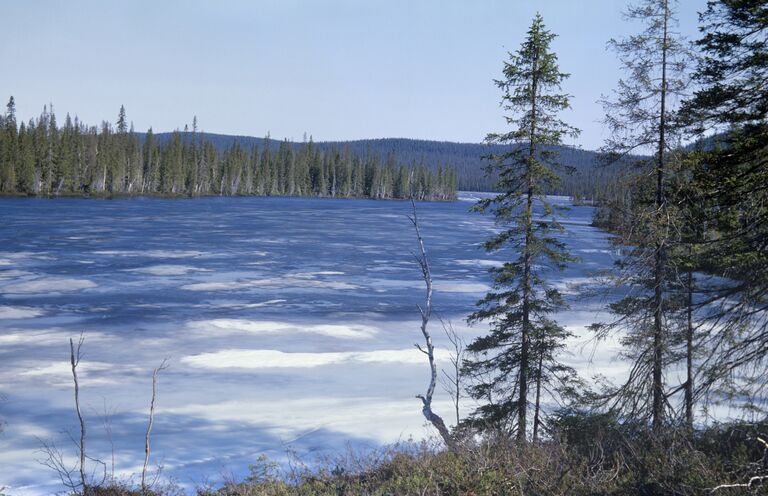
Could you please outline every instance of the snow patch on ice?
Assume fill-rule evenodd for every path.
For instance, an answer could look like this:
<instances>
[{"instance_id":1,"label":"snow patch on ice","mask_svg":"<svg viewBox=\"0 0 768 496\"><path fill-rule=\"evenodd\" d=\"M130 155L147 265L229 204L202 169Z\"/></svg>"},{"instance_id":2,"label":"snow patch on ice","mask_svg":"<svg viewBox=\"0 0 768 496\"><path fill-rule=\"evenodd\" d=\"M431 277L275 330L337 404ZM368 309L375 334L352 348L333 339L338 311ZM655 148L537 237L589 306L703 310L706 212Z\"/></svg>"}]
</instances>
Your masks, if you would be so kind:
<instances>
[{"instance_id":1,"label":"snow patch on ice","mask_svg":"<svg viewBox=\"0 0 768 496\"><path fill-rule=\"evenodd\" d=\"M70 361L62 361L43 365L36 365L17 372L17 379L34 379L36 384L41 380L46 382L49 386L66 387L71 386L72 376L72 371ZM80 363L77 368L78 378L82 380L89 385L99 385L114 384L118 382L117 380L102 376L93 376L98 373L109 371L115 369L114 364L103 362L95 362L89 361Z\"/></svg>"},{"instance_id":2,"label":"snow patch on ice","mask_svg":"<svg viewBox=\"0 0 768 496\"><path fill-rule=\"evenodd\" d=\"M165 276L184 275L193 272L208 272L211 270L195 267L180 265L168 265L157 265L132 269L128 269L126 271L160 276Z\"/></svg>"},{"instance_id":3,"label":"snow patch on ice","mask_svg":"<svg viewBox=\"0 0 768 496\"><path fill-rule=\"evenodd\" d=\"M21 251L16 252L0 252L0 265L10 265L15 261L27 259L32 258L37 259L41 259L45 260L50 258L47 253L41 252Z\"/></svg>"},{"instance_id":4,"label":"snow patch on ice","mask_svg":"<svg viewBox=\"0 0 768 496\"><path fill-rule=\"evenodd\" d=\"M455 260L454 262L459 265L465 266L480 267L484 267L488 268L493 267L501 267L503 264L503 262L494 260L476 259L474 260Z\"/></svg>"},{"instance_id":5,"label":"snow patch on ice","mask_svg":"<svg viewBox=\"0 0 768 496\"><path fill-rule=\"evenodd\" d=\"M105 255L127 257L138 257L161 258L191 258L204 255L204 253L199 251L185 250L148 250L144 251L138 250L101 250L92 252L97 255Z\"/></svg>"},{"instance_id":6,"label":"snow patch on ice","mask_svg":"<svg viewBox=\"0 0 768 496\"><path fill-rule=\"evenodd\" d=\"M193 367L212 369L225 369L232 368L251 369L274 368L312 368L321 366L359 363L408 364L425 364L425 355L414 348L396 350L383 350L360 352L324 352L316 353L294 352L289 353L276 350L258 349L230 349L182 357L179 361ZM435 360L447 360L450 354L449 350L435 349Z\"/></svg>"},{"instance_id":7,"label":"snow patch on ice","mask_svg":"<svg viewBox=\"0 0 768 496\"><path fill-rule=\"evenodd\" d=\"M61 346L68 346L68 337L71 335L62 331L50 330L15 330L15 332L6 332L0 335L0 346L20 345L33 347L50 345ZM105 334L97 332L89 332L86 336L89 343L93 343L110 339L110 337Z\"/></svg>"},{"instance_id":8,"label":"snow patch on ice","mask_svg":"<svg viewBox=\"0 0 768 496\"><path fill-rule=\"evenodd\" d=\"M311 272L306 272L293 274L293 277L302 278L313 278L316 276L344 275L344 272L336 271L315 271Z\"/></svg>"},{"instance_id":9,"label":"snow patch on ice","mask_svg":"<svg viewBox=\"0 0 768 496\"><path fill-rule=\"evenodd\" d=\"M594 283L594 279L590 277L573 277L562 280L550 282L552 286L563 294L572 295L579 294L580 288L590 284L590 283Z\"/></svg>"},{"instance_id":10,"label":"snow patch on ice","mask_svg":"<svg viewBox=\"0 0 768 496\"><path fill-rule=\"evenodd\" d=\"M201 331L207 335L214 331L216 335L245 333L250 334L273 333L285 333L289 332L300 333L312 333L336 338L359 339L365 339L373 337L378 331L375 327L360 325L306 324L270 321L255 321L243 319L215 319L191 322L187 325L190 330Z\"/></svg>"},{"instance_id":11,"label":"snow patch on ice","mask_svg":"<svg viewBox=\"0 0 768 496\"><path fill-rule=\"evenodd\" d=\"M261 287L278 288L308 288L342 290L348 290L359 289L359 286L341 281L328 281L318 280L314 278L314 274L307 273L299 274L276 278L251 279L222 282L206 282L189 284L181 286L181 289L192 291L219 291L238 290Z\"/></svg>"},{"instance_id":12,"label":"snow patch on ice","mask_svg":"<svg viewBox=\"0 0 768 496\"><path fill-rule=\"evenodd\" d=\"M491 289L489 285L481 283L446 282L434 282L434 288L436 292L457 293L483 293L487 292Z\"/></svg>"},{"instance_id":13,"label":"snow patch on ice","mask_svg":"<svg viewBox=\"0 0 768 496\"><path fill-rule=\"evenodd\" d=\"M482 199L494 198L499 193L487 192L461 191L457 192L457 197L458 201L469 202L476 202Z\"/></svg>"},{"instance_id":14,"label":"snow patch on ice","mask_svg":"<svg viewBox=\"0 0 768 496\"><path fill-rule=\"evenodd\" d=\"M87 279L81 279L57 277L42 277L28 281L15 283L6 285L0 289L1 293L22 294L28 294L51 293L72 292L96 287L97 284Z\"/></svg>"},{"instance_id":15,"label":"snow patch on ice","mask_svg":"<svg viewBox=\"0 0 768 496\"><path fill-rule=\"evenodd\" d=\"M287 300L281 299L275 299L254 303L237 303L223 302L219 303L215 302L193 305L199 308L218 308L241 309L259 308L277 305L288 302Z\"/></svg>"},{"instance_id":16,"label":"snow patch on ice","mask_svg":"<svg viewBox=\"0 0 768 496\"><path fill-rule=\"evenodd\" d=\"M44 315L44 311L38 309L25 307L0 306L0 319L21 319L32 318ZM1 341L4 336L0 336Z\"/></svg>"},{"instance_id":17,"label":"snow patch on ice","mask_svg":"<svg viewBox=\"0 0 768 496\"><path fill-rule=\"evenodd\" d=\"M197 403L168 408L161 408L160 413L197 417L216 424L247 423L265 427L274 435L289 443L311 436L316 431L322 429L342 433L349 437L374 440L380 443L389 443L412 436L417 439L430 435L425 429L419 401L409 398L397 400L389 397L314 397L294 398L284 397L277 401L270 401L241 399L207 404ZM452 407L450 401L436 399L432 406L439 411L449 411ZM371 425L375 425L377 429L371 429Z\"/></svg>"},{"instance_id":18,"label":"snow patch on ice","mask_svg":"<svg viewBox=\"0 0 768 496\"><path fill-rule=\"evenodd\" d=\"M0 281L13 279L25 276L31 275L33 273L21 270L10 269L8 270L4 270L0 272Z\"/></svg>"}]
</instances>

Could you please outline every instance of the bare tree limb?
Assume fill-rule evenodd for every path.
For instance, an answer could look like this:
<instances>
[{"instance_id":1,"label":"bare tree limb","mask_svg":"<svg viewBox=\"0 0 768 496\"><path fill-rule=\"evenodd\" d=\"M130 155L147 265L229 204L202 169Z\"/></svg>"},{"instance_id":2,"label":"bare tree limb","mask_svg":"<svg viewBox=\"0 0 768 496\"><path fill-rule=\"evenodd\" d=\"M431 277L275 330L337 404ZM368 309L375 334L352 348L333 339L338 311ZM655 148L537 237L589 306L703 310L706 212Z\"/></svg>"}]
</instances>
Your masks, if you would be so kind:
<instances>
[{"instance_id":1,"label":"bare tree limb","mask_svg":"<svg viewBox=\"0 0 768 496\"><path fill-rule=\"evenodd\" d=\"M459 405L461 397L461 368L465 352L465 343L453 327L450 321L446 322L441 319L441 323L445 334L453 348L453 352L450 357L452 371L449 372L444 369L442 370L443 376L443 385L446 392L451 395L454 405L456 420L456 425L460 425L460 412Z\"/></svg>"},{"instance_id":2,"label":"bare tree limb","mask_svg":"<svg viewBox=\"0 0 768 496\"><path fill-rule=\"evenodd\" d=\"M723 484L716 487L711 490L710 493L714 493L719 490L729 488L746 488L751 489L755 483L758 483L768 479L768 475L764 476L754 476L750 478L748 482L744 483L728 484Z\"/></svg>"},{"instance_id":3,"label":"bare tree limb","mask_svg":"<svg viewBox=\"0 0 768 496\"><path fill-rule=\"evenodd\" d=\"M39 438L38 439L41 445L40 451L47 457L37 462L49 468L55 472L64 486L71 491L75 492L80 484L77 480L75 475L78 470L77 464L70 468L65 462L63 453L58 448L53 441L49 442Z\"/></svg>"},{"instance_id":4,"label":"bare tree limb","mask_svg":"<svg viewBox=\"0 0 768 496\"><path fill-rule=\"evenodd\" d=\"M149 419L145 439L145 455L141 478L141 488L142 494L147 494L146 475L149 463L151 450L150 447L150 436L154 421L154 412L156 397L157 376L160 372L168 368L168 358L165 358L158 367L153 370L152 379L152 394L149 413Z\"/></svg>"},{"instance_id":5,"label":"bare tree limb","mask_svg":"<svg viewBox=\"0 0 768 496\"><path fill-rule=\"evenodd\" d=\"M70 338L70 359L74 385L74 395L76 412L78 417L80 428L80 435L78 448L79 454L79 466L80 482L84 496L88 494L88 487L85 469L86 452L85 449L86 425L81 411L79 397L79 384L77 372L77 368L80 362L81 356L81 348L84 341L84 334L81 333L76 348L72 338Z\"/></svg>"}]
</instances>

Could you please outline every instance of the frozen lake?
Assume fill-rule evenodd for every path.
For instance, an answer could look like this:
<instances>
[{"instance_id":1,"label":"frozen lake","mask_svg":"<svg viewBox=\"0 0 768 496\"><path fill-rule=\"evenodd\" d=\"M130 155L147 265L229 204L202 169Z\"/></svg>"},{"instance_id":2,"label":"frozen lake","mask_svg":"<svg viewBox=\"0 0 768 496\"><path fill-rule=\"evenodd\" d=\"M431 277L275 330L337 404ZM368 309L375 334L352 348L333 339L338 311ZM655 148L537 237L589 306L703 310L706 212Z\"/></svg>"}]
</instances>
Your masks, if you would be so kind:
<instances>
[{"instance_id":1,"label":"frozen lake","mask_svg":"<svg viewBox=\"0 0 768 496\"><path fill-rule=\"evenodd\" d=\"M189 486L230 473L240 477L261 453L280 459L289 448L310 459L317 451L385 443L430 435L414 395L425 390L429 367L412 345L420 339L417 307L425 293L413 255L417 248L408 202L279 198L128 199L112 200L0 198L0 417L6 422L0 438L0 487L13 495L42 494L57 488L55 474L39 464L41 440L51 440L71 455L75 450L65 431L78 432L71 387L68 339L85 332L84 357L81 364L81 399L88 424L88 454L109 462L111 448L103 423L105 408L109 415L118 473L141 471L152 369L168 356L171 367L160 375L153 443L153 463L163 463L164 473ZM435 311L469 340L485 327L468 328L463 321L489 286L488 267L505 258L504 253L486 254L480 245L494 230L491 217L469 212L473 195L464 193L461 201L417 205L435 280ZM568 231L564 238L581 261L551 279L575 301L558 319L577 335L567 360L587 375L619 373L622 364L611 361L610 345L604 345L592 363L584 326L597 320L605 303L597 299L578 300L569 284L584 281L592 272L610 267L615 257L605 234L590 226L592 207L574 207L561 215ZM434 410L451 420L451 402L439 387ZM439 349L447 344L436 318L431 327ZM447 353L438 352L442 365L447 365Z\"/></svg>"}]
</instances>

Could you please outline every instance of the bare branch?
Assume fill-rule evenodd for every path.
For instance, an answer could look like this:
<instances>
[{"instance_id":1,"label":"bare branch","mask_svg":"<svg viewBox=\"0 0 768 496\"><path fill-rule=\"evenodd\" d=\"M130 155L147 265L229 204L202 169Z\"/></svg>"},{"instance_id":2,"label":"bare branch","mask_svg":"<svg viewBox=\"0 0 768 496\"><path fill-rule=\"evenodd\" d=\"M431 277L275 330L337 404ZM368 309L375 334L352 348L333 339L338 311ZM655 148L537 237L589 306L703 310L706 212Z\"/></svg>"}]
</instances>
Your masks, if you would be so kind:
<instances>
[{"instance_id":1,"label":"bare branch","mask_svg":"<svg viewBox=\"0 0 768 496\"><path fill-rule=\"evenodd\" d=\"M168 362L168 358L164 358L160 365L153 370L152 377L152 394L149 413L149 419L145 439L145 456L141 478L141 488L142 494L147 494L146 475L149 463L151 450L150 447L150 436L154 421L154 413L157 388L157 378L159 373L169 367Z\"/></svg>"},{"instance_id":2,"label":"bare branch","mask_svg":"<svg viewBox=\"0 0 768 496\"><path fill-rule=\"evenodd\" d=\"M80 362L82 356L81 351L82 345L84 341L84 334L81 332L76 348L71 337L70 340L70 359L74 385L74 395L76 412L78 417L80 428L80 435L78 448L79 454L79 466L80 482L84 496L88 494L88 487L85 469L86 452L85 449L86 425L81 411L79 397L79 384L77 372L77 368Z\"/></svg>"}]
</instances>

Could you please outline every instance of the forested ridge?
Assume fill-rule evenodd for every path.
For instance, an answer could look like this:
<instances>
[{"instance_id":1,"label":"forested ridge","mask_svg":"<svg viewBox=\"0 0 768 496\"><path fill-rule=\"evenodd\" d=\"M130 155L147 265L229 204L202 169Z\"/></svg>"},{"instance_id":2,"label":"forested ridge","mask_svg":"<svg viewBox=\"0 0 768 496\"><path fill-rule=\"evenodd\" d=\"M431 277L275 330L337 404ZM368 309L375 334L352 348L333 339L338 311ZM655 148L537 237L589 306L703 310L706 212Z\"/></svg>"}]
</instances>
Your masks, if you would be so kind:
<instances>
[{"instance_id":1,"label":"forested ridge","mask_svg":"<svg viewBox=\"0 0 768 496\"><path fill-rule=\"evenodd\" d=\"M5 114L0 118L0 193L50 196L69 195L186 195L190 196L213 195L305 196L351 198L391 199L414 197L419 200L450 200L456 197L457 177L455 169L444 164L429 168L423 163L402 161L392 151L384 156L367 151L363 152L340 143L319 146L311 141L295 144L287 141L232 139L225 144L198 131L196 117L191 128L155 136L152 129L142 134L135 132L121 106L116 125L104 121L99 128L85 124L67 114L61 127L52 108L46 105L37 119L17 123L14 98L10 97Z\"/></svg>"}]
</instances>

